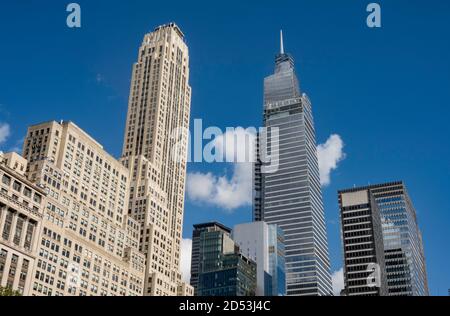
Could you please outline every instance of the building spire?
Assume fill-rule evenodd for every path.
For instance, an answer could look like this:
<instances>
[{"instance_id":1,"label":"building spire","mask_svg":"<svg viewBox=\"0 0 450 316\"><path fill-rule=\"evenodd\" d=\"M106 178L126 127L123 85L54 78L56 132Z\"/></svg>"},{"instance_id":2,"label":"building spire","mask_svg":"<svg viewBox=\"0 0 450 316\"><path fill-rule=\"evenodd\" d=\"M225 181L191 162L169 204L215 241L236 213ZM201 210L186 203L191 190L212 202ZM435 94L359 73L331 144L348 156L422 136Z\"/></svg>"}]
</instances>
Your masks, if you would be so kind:
<instances>
[{"instance_id":1,"label":"building spire","mask_svg":"<svg viewBox=\"0 0 450 316\"><path fill-rule=\"evenodd\" d=\"M283 36L283 32L284 31L280 30L280 54L284 54L284 47Z\"/></svg>"}]
</instances>

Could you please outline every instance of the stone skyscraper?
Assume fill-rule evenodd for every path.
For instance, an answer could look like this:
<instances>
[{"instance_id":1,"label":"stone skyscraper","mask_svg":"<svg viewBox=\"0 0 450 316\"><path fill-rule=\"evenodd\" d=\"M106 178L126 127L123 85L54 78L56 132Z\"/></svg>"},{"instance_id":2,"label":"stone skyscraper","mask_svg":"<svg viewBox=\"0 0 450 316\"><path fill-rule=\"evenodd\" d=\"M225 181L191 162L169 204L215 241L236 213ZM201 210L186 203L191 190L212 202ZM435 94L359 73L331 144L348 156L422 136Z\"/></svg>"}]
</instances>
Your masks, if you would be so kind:
<instances>
[{"instance_id":1,"label":"stone skyscraper","mask_svg":"<svg viewBox=\"0 0 450 316\"><path fill-rule=\"evenodd\" d=\"M139 51L138 59L133 69L122 157L122 163L129 168L131 175L129 214L141 223L140 249L146 256L146 264L145 295L182 295L191 293L192 288L182 283L180 271L180 246L182 235L187 155L187 131L189 127L191 90L189 83L189 56L183 33L177 25L172 23L158 27L145 36Z\"/></svg>"},{"instance_id":2,"label":"stone skyscraper","mask_svg":"<svg viewBox=\"0 0 450 316\"><path fill-rule=\"evenodd\" d=\"M264 80L264 125L267 129L267 137L260 135L257 147L261 153L266 142L267 151L279 167L267 166L260 162L255 164L254 190L254 220L258 221L262 220L270 224L276 224L283 229L285 236L286 274L287 295L329 295L332 291L328 247L318 166L318 161L311 104L306 94L302 93L294 69L294 62L291 56L284 52L283 41L281 36L281 52L276 57L275 73ZM279 141L273 136L278 128Z\"/></svg>"}]
</instances>

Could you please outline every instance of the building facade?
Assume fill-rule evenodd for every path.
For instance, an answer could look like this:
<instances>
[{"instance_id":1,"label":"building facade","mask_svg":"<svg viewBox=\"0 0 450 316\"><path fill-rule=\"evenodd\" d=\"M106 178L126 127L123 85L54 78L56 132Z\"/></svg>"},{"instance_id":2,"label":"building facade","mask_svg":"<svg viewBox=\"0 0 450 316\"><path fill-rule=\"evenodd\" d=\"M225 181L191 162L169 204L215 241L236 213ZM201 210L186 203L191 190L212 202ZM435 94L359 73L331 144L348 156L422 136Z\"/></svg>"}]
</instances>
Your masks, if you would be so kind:
<instances>
[{"instance_id":1,"label":"building facade","mask_svg":"<svg viewBox=\"0 0 450 316\"><path fill-rule=\"evenodd\" d=\"M374 197L369 190L365 189L357 191L353 190L347 191L343 190L338 193L339 199L341 226L341 238L343 246L344 262L344 276L345 292L346 296L385 296L388 294L384 255L382 227L380 213Z\"/></svg>"},{"instance_id":2,"label":"building facade","mask_svg":"<svg viewBox=\"0 0 450 316\"><path fill-rule=\"evenodd\" d=\"M421 232L418 225L417 215L410 198L404 183L400 181L393 182L368 186L346 190L346 192L370 191L375 201L381 217L386 274L388 285L388 294L391 296L428 296L429 294L424 251Z\"/></svg>"},{"instance_id":3,"label":"building facade","mask_svg":"<svg viewBox=\"0 0 450 316\"><path fill-rule=\"evenodd\" d=\"M193 231L192 242L191 267L191 273L190 284L194 289L194 294L197 295L198 282L201 265L201 260L203 259L204 253L208 253L208 248L205 247L205 239L208 238L216 242L215 246L212 250L216 249L217 251L216 255L234 252L234 244L231 237L231 229L217 222L209 222L211 223L196 224ZM210 233L208 234L202 234L204 233Z\"/></svg>"},{"instance_id":4,"label":"building facade","mask_svg":"<svg viewBox=\"0 0 450 316\"><path fill-rule=\"evenodd\" d=\"M282 43L281 53L276 56L275 73L264 80L264 107L263 124L267 131L264 135L259 135L257 143L258 159L255 164L254 187L254 220L278 225L284 232L285 238L287 295L304 296L329 295L332 291L329 256L318 164L314 125L311 104L306 94L302 93L294 69L294 62L291 56L285 53ZM262 152L268 153L272 163L268 166L266 160Z\"/></svg>"},{"instance_id":5,"label":"building facade","mask_svg":"<svg viewBox=\"0 0 450 316\"><path fill-rule=\"evenodd\" d=\"M214 222L194 225L191 270L194 274L191 277L191 284L195 289L195 295L200 296L254 296L256 293L256 264L254 261L240 253L239 247L232 238L230 229L220 223Z\"/></svg>"},{"instance_id":6,"label":"building facade","mask_svg":"<svg viewBox=\"0 0 450 316\"><path fill-rule=\"evenodd\" d=\"M257 277L256 296L283 296L286 294L285 271L285 256L284 235L281 229L276 225L269 225L264 222L260 221L258 222L248 223L236 225L233 230L233 238L239 247L241 253L245 256L256 262L257 268Z\"/></svg>"},{"instance_id":7,"label":"building facade","mask_svg":"<svg viewBox=\"0 0 450 316\"><path fill-rule=\"evenodd\" d=\"M182 236L186 170L191 91L189 84L189 53L183 34L177 25L171 23L159 27L145 36L139 51L137 62L133 66L126 127L121 162L130 170L131 176L130 201L128 207L128 213L141 224L139 248L146 256L145 287L144 295L178 295L186 285L181 281L180 264L180 247Z\"/></svg>"},{"instance_id":8,"label":"building facade","mask_svg":"<svg viewBox=\"0 0 450 316\"><path fill-rule=\"evenodd\" d=\"M46 192L46 199L43 207L44 215L31 284L31 295L59 296L64 295L120 296L131 295L136 296L143 295L145 258L139 251L140 224L127 215L129 185L130 181L129 171L118 161L105 152L103 147L72 122L57 122L53 121L30 126L24 141L23 156L28 162L27 179Z\"/></svg>"},{"instance_id":9,"label":"building facade","mask_svg":"<svg viewBox=\"0 0 450 316\"><path fill-rule=\"evenodd\" d=\"M235 253L223 254L214 260L216 266L213 270L209 270L199 273L198 292L198 296L255 296L256 290L256 263L238 252Z\"/></svg>"},{"instance_id":10,"label":"building facade","mask_svg":"<svg viewBox=\"0 0 450 316\"><path fill-rule=\"evenodd\" d=\"M14 153L0 154L0 274L0 287L9 288L20 293L22 295L29 295L31 291L31 286L33 278L33 269L36 261L36 257L45 205L46 202L45 193L41 188L32 183L26 178L25 173L27 162L20 156Z\"/></svg>"}]
</instances>

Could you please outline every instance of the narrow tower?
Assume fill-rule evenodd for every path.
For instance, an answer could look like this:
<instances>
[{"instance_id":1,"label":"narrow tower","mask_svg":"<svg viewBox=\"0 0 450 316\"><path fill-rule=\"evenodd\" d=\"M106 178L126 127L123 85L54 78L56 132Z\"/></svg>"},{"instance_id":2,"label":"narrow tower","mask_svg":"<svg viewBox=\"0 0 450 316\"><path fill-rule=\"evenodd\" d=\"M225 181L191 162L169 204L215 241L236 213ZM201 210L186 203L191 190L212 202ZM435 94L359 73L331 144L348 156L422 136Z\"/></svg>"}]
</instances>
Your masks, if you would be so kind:
<instances>
[{"instance_id":1,"label":"narrow tower","mask_svg":"<svg viewBox=\"0 0 450 316\"><path fill-rule=\"evenodd\" d=\"M146 272L145 295L184 295L179 290L189 288L181 283L181 275L179 271L183 218L187 153L187 131L189 127L191 89L189 85L189 61L188 48L184 40L184 36L177 24L171 23L157 27L153 32L146 35L139 50L138 60L133 67L122 159L123 164L129 168L131 175L131 184L129 212L142 226L140 249L146 256ZM174 131L182 132L175 137Z\"/></svg>"},{"instance_id":2,"label":"narrow tower","mask_svg":"<svg viewBox=\"0 0 450 316\"><path fill-rule=\"evenodd\" d=\"M279 167L266 167L260 162L255 164L254 188L254 220L278 225L283 229L285 236L286 275L287 295L301 296L306 295L328 295L332 292L329 257L321 189L319 175L314 125L311 104L306 94L301 93L299 82L294 70L294 59L284 51L283 33L280 31L280 52L275 59L275 73L264 80L264 107L263 122L268 131L266 135L259 135L257 148L259 153L263 151L263 144L268 144L264 151L270 154ZM275 137L277 128L279 137Z\"/></svg>"}]
</instances>

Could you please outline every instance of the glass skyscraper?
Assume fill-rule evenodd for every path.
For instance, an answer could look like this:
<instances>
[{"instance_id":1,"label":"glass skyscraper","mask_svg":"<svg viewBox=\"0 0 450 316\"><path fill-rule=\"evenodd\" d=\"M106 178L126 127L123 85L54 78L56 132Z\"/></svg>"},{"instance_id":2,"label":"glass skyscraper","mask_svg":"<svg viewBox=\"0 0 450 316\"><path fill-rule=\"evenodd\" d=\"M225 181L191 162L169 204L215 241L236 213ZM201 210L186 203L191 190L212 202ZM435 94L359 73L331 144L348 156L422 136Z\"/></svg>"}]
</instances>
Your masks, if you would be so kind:
<instances>
[{"instance_id":1,"label":"glass skyscraper","mask_svg":"<svg viewBox=\"0 0 450 316\"><path fill-rule=\"evenodd\" d=\"M268 225L269 233L268 232L269 242L269 273L271 277L272 284L271 287L272 291L272 295L277 296L282 296L286 295L286 287L285 264L285 254L284 233L280 227L276 225Z\"/></svg>"},{"instance_id":2,"label":"glass skyscraper","mask_svg":"<svg viewBox=\"0 0 450 316\"><path fill-rule=\"evenodd\" d=\"M428 296L429 294L422 237L418 224L416 213L406 188L402 181L384 184L370 186L371 191L375 198L381 214L383 230L383 238L385 253L385 260L388 282L389 296Z\"/></svg>"},{"instance_id":3,"label":"glass skyscraper","mask_svg":"<svg viewBox=\"0 0 450 316\"><path fill-rule=\"evenodd\" d=\"M379 241L384 248L384 257L389 296L428 296L429 294L422 237L418 224L416 213L406 188L403 182L400 181L349 189L341 192L350 193L355 193L363 190L368 191L375 200L381 218L382 232L382 240ZM362 243L354 244L361 246Z\"/></svg>"},{"instance_id":4,"label":"glass skyscraper","mask_svg":"<svg viewBox=\"0 0 450 316\"><path fill-rule=\"evenodd\" d=\"M275 73L264 80L264 110L263 121L266 132L259 135L257 144L258 160L255 164L254 183L254 220L278 225L285 233L285 250L287 295L305 296L310 295L330 295L332 289L329 258L321 188L320 183L314 125L311 104L306 94L302 93L295 71L293 58L284 52L283 41L281 36L281 52L276 56ZM270 165L262 157L264 151L271 158Z\"/></svg>"}]
</instances>

